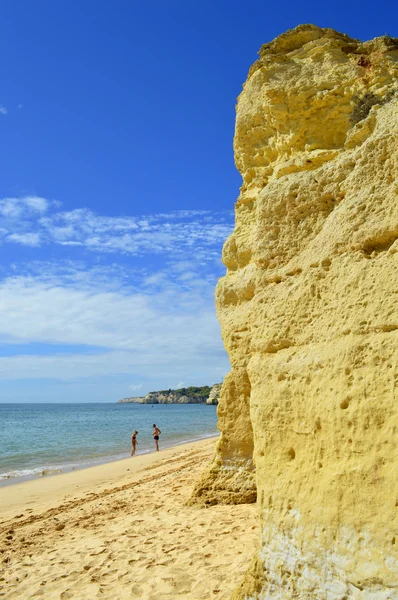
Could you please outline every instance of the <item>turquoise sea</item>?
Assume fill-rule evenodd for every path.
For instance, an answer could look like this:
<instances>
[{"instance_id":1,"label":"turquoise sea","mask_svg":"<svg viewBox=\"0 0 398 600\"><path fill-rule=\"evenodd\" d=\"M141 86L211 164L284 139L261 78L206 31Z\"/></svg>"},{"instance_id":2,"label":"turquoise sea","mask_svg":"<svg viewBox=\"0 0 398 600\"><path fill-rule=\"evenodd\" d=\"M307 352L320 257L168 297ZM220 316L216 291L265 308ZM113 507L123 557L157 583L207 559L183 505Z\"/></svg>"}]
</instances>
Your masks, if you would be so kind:
<instances>
[{"instance_id":1,"label":"turquoise sea","mask_svg":"<svg viewBox=\"0 0 398 600\"><path fill-rule=\"evenodd\" d=\"M0 485L37 477L57 472L62 472L128 457L131 451L131 436L135 428L139 431L137 455L154 451L154 444L152 436L152 424L156 423L162 432L159 449L218 435L216 406L198 404L184 405L95 404L71 404L0 404Z\"/></svg>"}]
</instances>

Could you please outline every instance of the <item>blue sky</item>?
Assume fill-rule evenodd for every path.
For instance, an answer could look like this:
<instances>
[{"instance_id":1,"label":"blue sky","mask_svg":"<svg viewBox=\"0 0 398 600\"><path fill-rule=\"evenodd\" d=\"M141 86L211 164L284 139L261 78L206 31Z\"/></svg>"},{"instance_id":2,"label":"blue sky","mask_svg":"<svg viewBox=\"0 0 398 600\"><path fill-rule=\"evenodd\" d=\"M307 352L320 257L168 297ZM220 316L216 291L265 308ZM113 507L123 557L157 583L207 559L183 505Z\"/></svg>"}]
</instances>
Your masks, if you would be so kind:
<instances>
[{"instance_id":1,"label":"blue sky","mask_svg":"<svg viewBox=\"0 0 398 600\"><path fill-rule=\"evenodd\" d=\"M109 401L166 387L208 384L221 380L228 367L214 308L214 285L224 271L220 259L222 243L233 228L233 207L241 179L234 166L232 148L235 103L248 70L261 45L287 29L306 22L334 28L364 40L387 33L397 37L396 10L391 2L271 3L252 1L126 1L2 0L0 24L0 162L0 401Z\"/></svg>"}]
</instances>

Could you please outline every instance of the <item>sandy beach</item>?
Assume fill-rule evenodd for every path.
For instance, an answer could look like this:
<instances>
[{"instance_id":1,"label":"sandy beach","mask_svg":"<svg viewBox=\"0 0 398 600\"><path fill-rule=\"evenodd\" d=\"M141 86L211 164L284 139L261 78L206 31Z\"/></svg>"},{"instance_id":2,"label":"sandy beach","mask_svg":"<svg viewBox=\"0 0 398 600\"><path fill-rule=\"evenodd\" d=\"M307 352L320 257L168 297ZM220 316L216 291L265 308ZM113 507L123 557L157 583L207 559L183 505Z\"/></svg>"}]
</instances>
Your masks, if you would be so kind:
<instances>
[{"instance_id":1,"label":"sandy beach","mask_svg":"<svg viewBox=\"0 0 398 600\"><path fill-rule=\"evenodd\" d=\"M0 488L0 535L1 543L0 596L11 600L32 598L88 600L94 598L155 600L183 598L189 600L227 599L242 577L254 551L258 533L255 505L198 507L185 506L196 479L214 452L215 439L183 445L166 450L77 471Z\"/></svg>"}]
</instances>

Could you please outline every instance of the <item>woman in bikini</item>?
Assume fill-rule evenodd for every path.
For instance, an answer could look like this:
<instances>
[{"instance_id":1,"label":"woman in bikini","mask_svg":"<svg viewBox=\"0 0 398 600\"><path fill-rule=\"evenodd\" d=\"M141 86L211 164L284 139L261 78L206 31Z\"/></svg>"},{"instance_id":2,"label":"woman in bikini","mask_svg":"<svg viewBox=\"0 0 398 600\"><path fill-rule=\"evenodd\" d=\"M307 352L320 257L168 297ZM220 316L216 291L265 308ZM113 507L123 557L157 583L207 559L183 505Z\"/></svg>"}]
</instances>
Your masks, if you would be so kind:
<instances>
[{"instance_id":1,"label":"woman in bikini","mask_svg":"<svg viewBox=\"0 0 398 600\"><path fill-rule=\"evenodd\" d=\"M155 425L157 424L153 424L153 436L155 443L156 447L156 451L159 451L159 436L161 433L160 429Z\"/></svg>"},{"instance_id":2,"label":"woman in bikini","mask_svg":"<svg viewBox=\"0 0 398 600\"><path fill-rule=\"evenodd\" d=\"M136 429L133 434L131 439L132 445L132 449L131 456L133 456L135 455L137 443L138 443L137 438L138 431Z\"/></svg>"}]
</instances>

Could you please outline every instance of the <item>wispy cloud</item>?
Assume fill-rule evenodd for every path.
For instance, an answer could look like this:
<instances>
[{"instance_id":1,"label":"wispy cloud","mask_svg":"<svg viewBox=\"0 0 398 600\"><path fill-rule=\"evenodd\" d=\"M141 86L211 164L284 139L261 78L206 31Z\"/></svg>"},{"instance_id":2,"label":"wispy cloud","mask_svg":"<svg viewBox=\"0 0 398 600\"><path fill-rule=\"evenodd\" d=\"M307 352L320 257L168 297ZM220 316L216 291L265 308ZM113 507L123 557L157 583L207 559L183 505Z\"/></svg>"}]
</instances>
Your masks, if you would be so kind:
<instances>
[{"instance_id":1,"label":"wispy cloud","mask_svg":"<svg viewBox=\"0 0 398 600\"><path fill-rule=\"evenodd\" d=\"M216 354L206 357L203 363L198 366L198 357L192 354L186 357L181 362L181 356L174 354L168 358L159 356L159 360L148 364L148 359L154 360L146 355L141 359L130 352L111 352L95 355L74 355L28 356L0 357L0 381L19 380L33 380L52 379L64 382L89 379L120 376L136 377L150 382L156 379L161 387L155 387L150 383L147 388L148 392L154 389L166 389L170 387L170 376L182 377L188 375L190 384L194 385L200 381L212 384L222 380L229 367L226 354L220 351ZM124 389L126 397L129 392L127 384ZM146 391L143 387L139 395L144 395ZM115 401L119 398L115 397L108 400ZM29 400L28 393L24 398Z\"/></svg>"},{"instance_id":2,"label":"wispy cloud","mask_svg":"<svg viewBox=\"0 0 398 600\"><path fill-rule=\"evenodd\" d=\"M27 219L34 221L38 214L40 215L45 212L46 212L50 204L48 200L44 198L36 196L24 196L26 197L17 198L13 197L0 199L0 216L7 219L14 219L23 216Z\"/></svg>"},{"instance_id":3,"label":"wispy cloud","mask_svg":"<svg viewBox=\"0 0 398 600\"><path fill-rule=\"evenodd\" d=\"M129 389L135 391L136 391L142 388L143 386L143 384L131 384L130 386L129 384Z\"/></svg>"},{"instance_id":4,"label":"wispy cloud","mask_svg":"<svg viewBox=\"0 0 398 600\"><path fill-rule=\"evenodd\" d=\"M0 114L6 115L8 114L8 110L2 105L0 105Z\"/></svg>"},{"instance_id":5,"label":"wispy cloud","mask_svg":"<svg viewBox=\"0 0 398 600\"><path fill-rule=\"evenodd\" d=\"M222 244L232 229L232 214L206 211L184 211L136 216L115 216L99 215L85 208L62 212L60 204L32 194L21 198L3 198L0 202L0 244L22 244L32 257L28 262L11 262L0 266L0 304L4 317L0 321L0 338L5 345L29 347L29 356L17 351L0 358L0 380L49 378L64 381L101 376L130 377L134 380L150 382L155 378L165 388L173 381L194 383L205 380L211 383L221 380L228 367L214 308L214 289L217 279L224 271L220 258ZM34 353L34 344L55 348L51 354ZM52 260L42 260L45 245L51 249ZM67 347L88 350L65 353L57 350ZM128 396L128 383L124 394Z\"/></svg>"},{"instance_id":6,"label":"wispy cloud","mask_svg":"<svg viewBox=\"0 0 398 600\"><path fill-rule=\"evenodd\" d=\"M229 234L232 228L232 214L224 212L220 213L213 213L209 211L181 211L149 215L112 217L100 215L84 208L60 212L58 204L37 196L28 196L21 198L7 198L0 200L0 227L4 226L11 234L3 241L15 241L13 236L30 234L43 244L56 244L62 246L82 246L91 252L138 255L167 253L176 255L188 252L193 248L207 256L212 252L212 247L218 247Z\"/></svg>"},{"instance_id":7,"label":"wispy cloud","mask_svg":"<svg viewBox=\"0 0 398 600\"><path fill-rule=\"evenodd\" d=\"M72 242L82 244L90 251L133 254L137 255L146 253L179 252L183 251L198 244L207 247L217 244L224 240L231 230L231 215L206 213L197 211L154 215L147 215L139 217L106 217L97 215L91 211L83 209L73 211L57 213L51 216L40 219L39 225L45 232L48 239L61 244Z\"/></svg>"},{"instance_id":8,"label":"wispy cloud","mask_svg":"<svg viewBox=\"0 0 398 600\"><path fill-rule=\"evenodd\" d=\"M213 304L213 286L202 281L199 293L197 289L182 289L168 281L155 293L147 294L141 289L134 290L130 285L103 286L101 281L95 282L83 273L75 273L74 280L64 287L62 278L54 277L46 282L37 277L15 277L4 280L0 286L0 303L7 318L0 321L0 336L10 344L43 343L58 345L87 345L105 348L105 353L71 355L5 357L0 359L0 378L38 378L47 377L69 379L105 374L138 373L147 377L155 370L161 371L168 379L172 371L177 378L193 368L198 372L209 370L226 371L227 365Z\"/></svg>"},{"instance_id":9,"label":"wispy cloud","mask_svg":"<svg viewBox=\"0 0 398 600\"><path fill-rule=\"evenodd\" d=\"M19 234L14 234L8 235L4 241L17 243L21 245L32 247L36 247L40 246L40 235L36 233L23 233Z\"/></svg>"}]
</instances>

